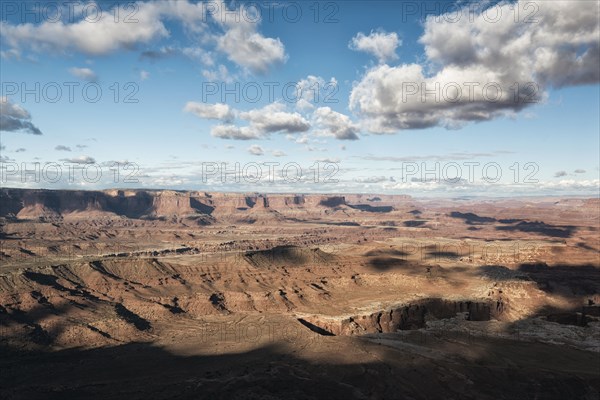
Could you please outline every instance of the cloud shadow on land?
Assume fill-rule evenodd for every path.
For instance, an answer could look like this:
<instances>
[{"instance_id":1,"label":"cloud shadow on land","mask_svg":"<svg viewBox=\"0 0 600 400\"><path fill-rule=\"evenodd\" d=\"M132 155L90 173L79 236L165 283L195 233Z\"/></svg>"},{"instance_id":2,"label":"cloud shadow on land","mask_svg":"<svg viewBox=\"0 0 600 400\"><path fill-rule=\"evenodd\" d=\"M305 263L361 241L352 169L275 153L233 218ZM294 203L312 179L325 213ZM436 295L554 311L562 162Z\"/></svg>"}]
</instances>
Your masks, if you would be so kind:
<instances>
[{"instance_id":1,"label":"cloud shadow on land","mask_svg":"<svg viewBox=\"0 0 600 400\"><path fill-rule=\"evenodd\" d=\"M550 266L545 263L531 263L529 264L521 264L518 268L519 272L527 274L527 276L538 284L539 289L549 293L554 293L562 295L566 297L574 297L592 295L600 293L600 268L593 265L565 265L565 264Z\"/></svg>"},{"instance_id":2,"label":"cloud shadow on land","mask_svg":"<svg viewBox=\"0 0 600 400\"><path fill-rule=\"evenodd\" d=\"M589 367L597 364L597 354L563 345L486 337L457 337L447 341L442 330L440 338L427 335L427 342L413 340L411 335L419 335L420 331L410 332L409 336L393 333L364 337L319 337L328 342L310 342L306 347L301 334L298 342L274 341L248 351L236 351L226 354L199 355L205 350L215 351L215 343L198 339L185 355L150 343L136 342L92 349L53 350L49 346L61 330L45 331L41 326L47 317L68 315L74 308L114 306L90 296L81 289L69 289L47 275L38 273L28 277L40 285L77 298L77 303L59 307L51 305L38 291L30 293L40 303L27 313L9 313L0 307L0 399L168 399L258 399L281 398L291 399L459 399L576 399L596 398L600 390L598 371ZM598 293L600 278L597 268L587 265L550 267L544 264L523 264L517 271L553 291L578 288L587 293ZM29 350L9 344L1 328L12 322L29 325L31 346ZM564 324L585 326L574 313L567 310L545 310L549 321ZM318 326L297 321L298 330L323 334ZM491 274L511 272L500 266L480 267ZM123 318L140 330L140 323L126 314ZM390 261L392 267L414 268L407 264ZM295 255L294 249L281 248L280 253ZM374 253L374 260L384 258L385 253ZM400 254L399 250L389 249L388 254ZM228 343L227 348L235 349L235 343Z\"/></svg>"},{"instance_id":3,"label":"cloud shadow on land","mask_svg":"<svg viewBox=\"0 0 600 400\"><path fill-rule=\"evenodd\" d=\"M572 237L573 233L577 231L577 227L568 225L554 225L548 224L542 221L529 221L521 219L498 219L490 217L485 217L472 213L464 213L455 211L448 214L452 218L463 219L467 225L476 225L489 224L497 222L505 225L495 226L495 229L499 231L516 231L530 233L537 233L545 236L567 238Z\"/></svg>"},{"instance_id":4,"label":"cloud shadow on land","mask_svg":"<svg viewBox=\"0 0 600 400\"><path fill-rule=\"evenodd\" d=\"M409 343L404 350L402 342L415 342L409 338L396 341L398 348L376 345L367 339L355 338L367 352L354 353L356 346L348 346L347 338L339 338L340 349L329 350L350 352L336 355L336 360L325 360L323 350L318 356L295 354L275 344L240 353L184 356L173 353L164 348L147 343L133 343L87 350L73 349L52 352L43 350L29 351L2 346L0 396L7 399L168 399L276 399L446 399L450 398L481 399L489 398L500 399L530 398L549 399L592 398L600 389L595 370L590 369L596 354L557 345L470 337L468 344L458 339L449 350L447 343L431 338L425 343ZM409 350L416 348L437 348L435 363L431 358L419 356ZM378 336L394 341L392 334Z\"/></svg>"},{"instance_id":5,"label":"cloud shadow on land","mask_svg":"<svg viewBox=\"0 0 600 400\"><path fill-rule=\"evenodd\" d=\"M548 236L553 237L570 238L577 228L573 226L558 226L552 225L539 221L535 221L531 222L527 221L521 221L514 225L510 226L498 226L494 229L502 231L515 231L537 233Z\"/></svg>"}]
</instances>

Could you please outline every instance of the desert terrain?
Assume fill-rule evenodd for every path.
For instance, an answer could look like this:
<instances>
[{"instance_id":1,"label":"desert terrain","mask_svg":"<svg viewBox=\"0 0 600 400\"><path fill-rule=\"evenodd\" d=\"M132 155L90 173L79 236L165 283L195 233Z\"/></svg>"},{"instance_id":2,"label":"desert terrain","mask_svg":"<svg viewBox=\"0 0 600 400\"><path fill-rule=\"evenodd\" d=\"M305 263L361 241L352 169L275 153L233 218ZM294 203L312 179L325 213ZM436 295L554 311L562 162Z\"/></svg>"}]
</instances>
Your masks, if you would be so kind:
<instances>
[{"instance_id":1,"label":"desert terrain","mask_svg":"<svg viewBox=\"0 0 600 400\"><path fill-rule=\"evenodd\" d=\"M600 399L600 203L597 198L427 199L387 195L249 194L138 190L75 191L2 188L0 198L0 399L201 399Z\"/></svg>"}]
</instances>

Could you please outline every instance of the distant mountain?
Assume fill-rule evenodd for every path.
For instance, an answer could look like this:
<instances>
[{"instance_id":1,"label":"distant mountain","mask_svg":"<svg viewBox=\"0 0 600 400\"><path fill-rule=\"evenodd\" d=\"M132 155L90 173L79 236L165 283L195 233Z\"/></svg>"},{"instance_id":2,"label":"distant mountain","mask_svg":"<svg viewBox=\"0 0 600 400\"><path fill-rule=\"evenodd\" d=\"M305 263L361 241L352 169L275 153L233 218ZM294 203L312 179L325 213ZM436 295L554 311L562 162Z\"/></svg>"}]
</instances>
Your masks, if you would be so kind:
<instances>
[{"instance_id":1,"label":"distant mountain","mask_svg":"<svg viewBox=\"0 0 600 400\"><path fill-rule=\"evenodd\" d=\"M389 212L394 210L394 206L406 203L411 200L410 196L400 195L374 195L266 194L211 193L196 191L147 190L109 190L97 191L28 189L2 188L0 192L0 217L20 219L103 218L115 218L122 217L140 219L192 218L203 224L210 224L217 218L224 220L231 218L256 218L262 220L271 221L279 219L283 216L292 217L308 213L317 213L343 211L352 213L369 212Z\"/></svg>"}]
</instances>

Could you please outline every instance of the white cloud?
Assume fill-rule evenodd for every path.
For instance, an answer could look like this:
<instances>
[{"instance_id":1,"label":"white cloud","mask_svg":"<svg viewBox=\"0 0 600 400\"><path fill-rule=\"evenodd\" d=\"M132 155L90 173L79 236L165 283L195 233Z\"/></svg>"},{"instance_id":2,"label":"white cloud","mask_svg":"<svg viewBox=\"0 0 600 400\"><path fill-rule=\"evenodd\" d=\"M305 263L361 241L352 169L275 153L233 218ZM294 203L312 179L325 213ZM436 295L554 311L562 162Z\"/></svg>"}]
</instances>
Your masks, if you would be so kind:
<instances>
[{"instance_id":1,"label":"white cloud","mask_svg":"<svg viewBox=\"0 0 600 400\"><path fill-rule=\"evenodd\" d=\"M309 101L303 98L299 98L296 102L295 105L296 109L297 109L302 112L307 112L314 109L315 106Z\"/></svg>"},{"instance_id":2,"label":"white cloud","mask_svg":"<svg viewBox=\"0 0 600 400\"><path fill-rule=\"evenodd\" d=\"M124 9L125 5L115 6L121 8L118 14L112 9L103 9L98 18L94 15L73 21L45 21L39 24L28 23L14 24L4 21L0 22L0 29L3 34L2 58L18 58L23 47L38 52L43 51L57 53L76 51L91 55L104 55L121 50L132 50L156 40L169 37L170 33L163 22L170 20L180 23L187 32L195 34L202 44L211 44L236 64L254 73L265 73L272 65L286 62L285 47L279 38L268 38L258 32L260 18L253 18L251 22L248 17L254 8L243 5L233 10L229 10L223 1L213 2L218 10L215 14L205 12L211 8L204 2L193 3L187 0L162 0L158 1L135 2L135 13L131 16L131 7ZM207 66L213 66L215 62L214 55L211 51L194 46L179 49L166 47L158 51L144 51L141 57L153 60L177 54L183 54L198 61ZM216 22L216 26L222 29L221 33L205 32L211 22ZM81 15L82 3L75 6L77 15ZM115 15L121 16L115 21ZM237 19L231 16L237 14Z\"/></svg>"},{"instance_id":3,"label":"white cloud","mask_svg":"<svg viewBox=\"0 0 600 400\"><path fill-rule=\"evenodd\" d=\"M211 51L207 51L199 47L186 47L181 50L183 54L190 58L199 60L203 64L209 67L213 66L215 63L214 56Z\"/></svg>"},{"instance_id":4,"label":"white cloud","mask_svg":"<svg viewBox=\"0 0 600 400\"><path fill-rule=\"evenodd\" d=\"M303 135L301 136L294 141L298 144L307 144L309 140L308 135Z\"/></svg>"},{"instance_id":5,"label":"white cloud","mask_svg":"<svg viewBox=\"0 0 600 400\"><path fill-rule=\"evenodd\" d=\"M15 48L4 51L5 50L0 51L0 57L7 60L14 59L18 61L22 60L21 59L21 54L19 50Z\"/></svg>"},{"instance_id":6,"label":"white cloud","mask_svg":"<svg viewBox=\"0 0 600 400\"><path fill-rule=\"evenodd\" d=\"M523 0L514 5L504 2L497 4L498 21L491 22L489 17L495 12L471 14L470 7L464 8L463 15L431 16L424 21L424 33L420 40L425 47L426 60L421 64L405 64L394 67L381 65L371 68L353 88L350 97L350 106L364 121L365 128L375 133L394 133L402 129L415 129L439 126L455 128L472 121L483 121L513 114L546 98L546 88L600 82L600 53L598 12L594 8L576 7L567 2L535 2L539 7L534 24L523 17L515 20L515 12L524 17L531 14L531 3Z\"/></svg>"},{"instance_id":7,"label":"white cloud","mask_svg":"<svg viewBox=\"0 0 600 400\"><path fill-rule=\"evenodd\" d=\"M223 139L242 140L260 139L261 137L260 133L253 129L249 127L240 127L233 125L216 125L211 130L211 136Z\"/></svg>"},{"instance_id":8,"label":"white cloud","mask_svg":"<svg viewBox=\"0 0 600 400\"><path fill-rule=\"evenodd\" d=\"M8 98L3 96L4 97L0 97L0 131L29 133L36 135L41 135L42 133L31 121L31 116L27 110L20 106L11 102Z\"/></svg>"},{"instance_id":9,"label":"white cloud","mask_svg":"<svg viewBox=\"0 0 600 400\"><path fill-rule=\"evenodd\" d=\"M167 37L169 33L160 19L165 16L174 16L185 22L198 22L202 20L202 8L200 4L194 5L187 2L163 1L156 2L136 2L138 7L134 17L136 22L128 21L124 18L120 18L115 22L114 13L104 9L97 21L93 21L82 19L72 23L46 21L37 25L30 23L15 25L4 22L0 22L6 45L13 48L27 46L36 51L64 51L72 49L91 55L103 55L120 49L131 48L139 43L146 43L158 37ZM120 15L127 15L122 9Z\"/></svg>"},{"instance_id":10,"label":"white cloud","mask_svg":"<svg viewBox=\"0 0 600 400\"><path fill-rule=\"evenodd\" d=\"M57 145L55 148L56 151L66 151L70 152L71 150L71 148L67 146L63 145Z\"/></svg>"},{"instance_id":11,"label":"white cloud","mask_svg":"<svg viewBox=\"0 0 600 400\"><path fill-rule=\"evenodd\" d=\"M291 134L287 134L285 137L287 141L288 140L294 142L298 144L308 144L309 140L309 136L306 134L304 134L300 136L299 137Z\"/></svg>"},{"instance_id":12,"label":"white cloud","mask_svg":"<svg viewBox=\"0 0 600 400\"><path fill-rule=\"evenodd\" d=\"M567 176L567 172L565 171L559 171L554 174L554 176L555 178Z\"/></svg>"},{"instance_id":13,"label":"white cloud","mask_svg":"<svg viewBox=\"0 0 600 400\"><path fill-rule=\"evenodd\" d=\"M287 155L286 153L280 150L272 150L271 153L274 157L283 157Z\"/></svg>"},{"instance_id":14,"label":"white cloud","mask_svg":"<svg viewBox=\"0 0 600 400\"><path fill-rule=\"evenodd\" d=\"M354 36L348 45L351 50L365 52L374 55L380 63L398 59L396 52L397 47L401 45L402 43L396 32L387 33L383 31L371 32L368 36L361 32Z\"/></svg>"},{"instance_id":15,"label":"white cloud","mask_svg":"<svg viewBox=\"0 0 600 400\"><path fill-rule=\"evenodd\" d=\"M284 47L279 39L265 38L260 33L254 32L249 32L239 26L231 29L223 36L219 40L218 45L219 49L226 53L229 59L237 64L247 68L252 72L262 74L266 73L272 64L283 63L286 59Z\"/></svg>"},{"instance_id":16,"label":"white cloud","mask_svg":"<svg viewBox=\"0 0 600 400\"><path fill-rule=\"evenodd\" d=\"M294 112L292 113L285 111L285 105L280 103L272 103L260 109L256 109L246 112L240 113L240 118L249 121L251 125L262 133L267 134L276 132L289 133L307 132L310 128L310 123L298 113Z\"/></svg>"},{"instance_id":17,"label":"white cloud","mask_svg":"<svg viewBox=\"0 0 600 400\"><path fill-rule=\"evenodd\" d=\"M140 80L143 81L149 79L150 75L150 73L148 71L142 70L140 72Z\"/></svg>"},{"instance_id":18,"label":"white cloud","mask_svg":"<svg viewBox=\"0 0 600 400\"><path fill-rule=\"evenodd\" d=\"M261 146L254 144L256 145L252 145L247 149L250 154L258 156L264 155L264 151Z\"/></svg>"},{"instance_id":19,"label":"white cloud","mask_svg":"<svg viewBox=\"0 0 600 400\"><path fill-rule=\"evenodd\" d=\"M208 104L192 102L188 102L185 107L184 111L193 113L202 118L213 119L218 119L228 123L237 117L243 120L248 121L249 125L240 127L232 124L214 126L211 130L211 136L220 138L240 140L259 139L266 138L271 134L276 132L289 134L308 131L310 128L310 123L298 113L286 111L285 105L280 103L273 103L259 109L255 109L245 112L241 112L231 109L228 105L219 103L215 104Z\"/></svg>"},{"instance_id":20,"label":"white cloud","mask_svg":"<svg viewBox=\"0 0 600 400\"><path fill-rule=\"evenodd\" d=\"M285 47L279 38L268 38L257 32L258 25L260 22L260 16L253 15L252 8L242 5L235 10L231 10L226 15L226 6L224 2L220 2L220 16L215 18L225 28L225 34L221 36L217 39L217 48L228 56L230 60L254 73L265 74L272 65L284 63L287 59L285 52ZM235 20L232 16L232 14L239 14Z\"/></svg>"},{"instance_id":21,"label":"white cloud","mask_svg":"<svg viewBox=\"0 0 600 400\"><path fill-rule=\"evenodd\" d=\"M209 81L222 81L228 83L232 83L235 77L231 76L226 66L221 64L216 69L210 70L203 70L202 75Z\"/></svg>"},{"instance_id":22,"label":"white cloud","mask_svg":"<svg viewBox=\"0 0 600 400\"><path fill-rule=\"evenodd\" d=\"M19 105L12 103L7 97L3 96L4 97L0 97L1 115L17 119L27 119L31 118L29 112Z\"/></svg>"},{"instance_id":23,"label":"white cloud","mask_svg":"<svg viewBox=\"0 0 600 400\"><path fill-rule=\"evenodd\" d=\"M351 121L349 117L345 115L332 110L330 107L319 107L314 113L315 125L319 128L315 130L315 134L319 136L331 136L341 140L358 140L359 127Z\"/></svg>"},{"instance_id":24,"label":"white cloud","mask_svg":"<svg viewBox=\"0 0 600 400\"><path fill-rule=\"evenodd\" d=\"M296 108L301 111L308 111L314 109L314 104L322 102L333 102L338 100L334 96L338 91L338 83L335 77L333 77L328 81L319 76L309 75L307 77L301 80L296 83L296 93L295 95L298 100L296 102Z\"/></svg>"},{"instance_id":25,"label":"white cloud","mask_svg":"<svg viewBox=\"0 0 600 400\"><path fill-rule=\"evenodd\" d=\"M91 82L93 82L97 81L97 76L94 71L88 68L85 68L73 67L69 69L69 73L77 78Z\"/></svg>"},{"instance_id":26,"label":"white cloud","mask_svg":"<svg viewBox=\"0 0 600 400\"><path fill-rule=\"evenodd\" d=\"M59 160L70 163L83 164L92 164L96 163L96 160L92 157L83 155L78 157L70 158L66 158Z\"/></svg>"},{"instance_id":27,"label":"white cloud","mask_svg":"<svg viewBox=\"0 0 600 400\"><path fill-rule=\"evenodd\" d=\"M211 104L201 103L189 101L184 107L184 111L192 113L201 118L208 119L212 119L224 121L230 121L234 119L235 115L233 110L226 104L221 103Z\"/></svg>"}]
</instances>

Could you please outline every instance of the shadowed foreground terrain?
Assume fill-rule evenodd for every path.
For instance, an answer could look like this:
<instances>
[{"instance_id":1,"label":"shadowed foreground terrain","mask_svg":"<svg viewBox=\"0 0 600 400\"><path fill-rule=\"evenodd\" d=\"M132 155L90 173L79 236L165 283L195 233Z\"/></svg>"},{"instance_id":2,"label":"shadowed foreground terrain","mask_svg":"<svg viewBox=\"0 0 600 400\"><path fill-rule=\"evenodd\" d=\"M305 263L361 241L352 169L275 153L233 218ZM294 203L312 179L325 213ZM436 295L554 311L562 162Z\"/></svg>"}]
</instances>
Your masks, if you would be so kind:
<instances>
[{"instance_id":1,"label":"shadowed foreground terrain","mask_svg":"<svg viewBox=\"0 0 600 400\"><path fill-rule=\"evenodd\" d=\"M293 399L599 399L600 387L600 285L599 200L568 198L420 200L405 196L329 195L273 195L133 190L92 192L0 189L0 399L128 398Z\"/></svg>"}]
</instances>

